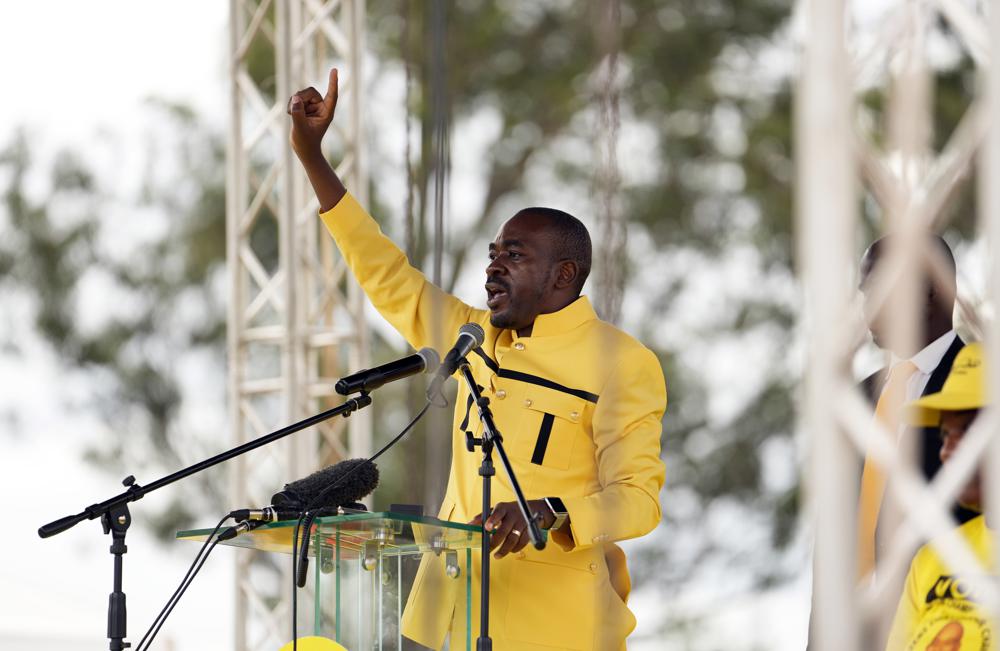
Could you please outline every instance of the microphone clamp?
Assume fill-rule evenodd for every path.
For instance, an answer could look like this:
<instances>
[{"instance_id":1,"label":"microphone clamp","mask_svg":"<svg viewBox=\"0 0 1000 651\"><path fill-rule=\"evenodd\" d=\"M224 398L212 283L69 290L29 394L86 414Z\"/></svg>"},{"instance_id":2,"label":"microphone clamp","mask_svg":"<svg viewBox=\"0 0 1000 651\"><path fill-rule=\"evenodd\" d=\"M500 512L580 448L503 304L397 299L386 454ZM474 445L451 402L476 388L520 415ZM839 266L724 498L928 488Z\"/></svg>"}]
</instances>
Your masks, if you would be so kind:
<instances>
[{"instance_id":1,"label":"microphone clamp","mask_svg":"<svg viewBox=\"0 0 1000 651\"><path fill-rule=\"evenodd\" d=\"M265 524L265 521L259 520L245 520L235 525L229 527L221 532L217 539L220 543L234 538L241 533L251 531Z\"/></svg>"},{"instance_id":2,"label":"microphone clamp","mask_svg":"<svg viewBox=\"0 0 1000 651\"><path fill-rule=\"evenodd\" d=\"M266 523L282 520L296 519L300 515L298 511L291 509L280 509L273 506L268 506L261 509L241 509L232 511L229 515L236 521L243 521L248 520Z\"/></svg>"}]
</instances>

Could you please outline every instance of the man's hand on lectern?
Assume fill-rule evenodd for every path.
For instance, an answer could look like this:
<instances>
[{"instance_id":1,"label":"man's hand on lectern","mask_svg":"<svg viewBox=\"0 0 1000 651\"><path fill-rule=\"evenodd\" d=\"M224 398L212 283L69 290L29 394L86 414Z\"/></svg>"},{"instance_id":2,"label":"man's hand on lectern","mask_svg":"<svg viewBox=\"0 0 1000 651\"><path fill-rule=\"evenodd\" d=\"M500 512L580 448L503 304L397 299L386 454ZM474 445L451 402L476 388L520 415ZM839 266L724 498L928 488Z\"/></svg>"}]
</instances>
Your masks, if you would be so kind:
<instances>
[{"instance_id":1,"label":"man's hand on lectern","mask_svg":"<svg viewBox=\"0 0 1000 651\"><path fill-rule=\"evenodd\" d=\"M338 71L334 67L329 74L328 88L324 97L312 86L294 94L289 100L287 111L292 119L292 128L290 138L294 150L300 159L321 155L321 142L334 116L338 97Z\"/></svg>"},{"instance_id":2,"label":"man's hand on lectern","mask_svg":"<svg viewBox=\"0 0 1000 651\"><path fill-rule=\"evenodd\" d=\"M493 558L500 559L510 553L517 553L530 543L530 539L527 524L516 502L502 502L495 505L485 523L485 529L491 532L490 549L496 551ZM534 514L540 514L542 519L539 524L544 529L550 527L556 518L543 500L527 500L528 510ZM469 524L478 526L483 524L482 514L475 517Z\"/></svg>"}]
</instances>

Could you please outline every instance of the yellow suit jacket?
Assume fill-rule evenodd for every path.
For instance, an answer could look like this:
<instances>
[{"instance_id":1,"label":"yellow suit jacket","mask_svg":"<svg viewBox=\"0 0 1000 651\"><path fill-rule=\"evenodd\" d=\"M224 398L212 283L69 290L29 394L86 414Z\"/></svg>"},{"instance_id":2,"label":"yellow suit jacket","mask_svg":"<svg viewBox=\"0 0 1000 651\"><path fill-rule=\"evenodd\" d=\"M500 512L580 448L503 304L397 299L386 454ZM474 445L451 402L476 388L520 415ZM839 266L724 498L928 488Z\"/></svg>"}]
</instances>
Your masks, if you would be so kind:
<instances>
[{"instance_id":1,"label":"yellow suit jacket","mask_svg":"<svg viewBox=\"0 0 1000 651\"><path fill-rule=\"evenodd\" d=\"M658 496L666 474L660 456L661 420L666 407L666 387L657 356L628 335L598 318L585 296L558 312L538 316L530 337L518 337L515 331L491 326L488 312L473 308L428 282L349 194L321 218L374 307L416 348L430 346L442 352L451 346L462 323L477 322L487 333L481 351L468 356L474 376L488 398L510 459L528 500L557 495L565 502L571 521L571 536L554 533L544 551L528 548L491 564L490 633L497 651L557 649L620 649L636 621L624 602L628 574L614 541L642 536L652 530L662 518ZM462 599L455 606L459 581L448 579L436 559L421 565L403 622L406 635L427 646L440 648L449 629L453 648L464 648L467 616ZM452 461L447 490L438 517L466 523L481 511L480 454L466 451L464 430L468 393L461 383L454 416ZM493 504L515 499L508 480L499 463L492 490ZM474 554L471 639L478 637L479 553ZM473 408L465 428L479 437L482 427Z\"/></svg>"}]
</instances>

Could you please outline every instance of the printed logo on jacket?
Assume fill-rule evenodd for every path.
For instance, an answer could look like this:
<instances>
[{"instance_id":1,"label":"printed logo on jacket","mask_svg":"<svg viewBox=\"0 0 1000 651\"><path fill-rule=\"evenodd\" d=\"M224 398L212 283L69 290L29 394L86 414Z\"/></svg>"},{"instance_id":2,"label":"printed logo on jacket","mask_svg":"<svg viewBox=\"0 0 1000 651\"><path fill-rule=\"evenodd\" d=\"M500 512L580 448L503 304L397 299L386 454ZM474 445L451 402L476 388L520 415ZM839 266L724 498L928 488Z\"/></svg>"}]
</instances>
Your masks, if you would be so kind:
<instances>
[{"instance_id":1,"label":"printed logo on jacket","mask_svg":"<svg viewBox=\"0 0 1000 651\"><path fill-rule=\"evenodd\" d=\"M906 649L910 651L983 651L994 649L991 628L979 607L977 596L971 584L959 576L941 574L927 593L920 621Z\"/></svg>"}]
</instances>

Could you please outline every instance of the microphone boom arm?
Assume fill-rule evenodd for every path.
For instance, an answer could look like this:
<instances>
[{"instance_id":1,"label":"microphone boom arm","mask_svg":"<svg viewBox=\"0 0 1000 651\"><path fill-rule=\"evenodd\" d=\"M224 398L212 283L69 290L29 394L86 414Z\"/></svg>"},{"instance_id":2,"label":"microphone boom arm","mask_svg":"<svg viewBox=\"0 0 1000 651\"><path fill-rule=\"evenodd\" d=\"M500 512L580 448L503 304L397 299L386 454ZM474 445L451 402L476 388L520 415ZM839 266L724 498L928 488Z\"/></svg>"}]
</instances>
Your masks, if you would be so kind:
<instances>
[{"instance_id":1,"label":"microphone boom arm","mask_svg":"<svg viewBox=\"0 0 1000 651\"><path fill-rule=\"evenodd\" d=\"M110 550L113 556L113 592L109 595L107 636L110 651L124 651L130 645L124 641L126 634L126 596L122 589L123 556L127 551L125 537L132 519L128 506L128 502L133 502L162 487L328 419L339 415L346 416L373 403L367 393L362 393L338 406L307 418L163 477L145 486L139 486L131 475L122 482L128 488L123 492L102 502L88 506L79 513L64 517L44 525L38 529L39 537L46 538L56 535L87 519L101 518L104 532L113 536Z\"/></svg>"},{"instance_id":2,"label":"microphone boom arm","mask_svg":"<svg viewBox=\"0 0 1000 651\"><path fill-rule=\"evenodd\" d=\"M528 524L529 536L534 547L539 550L544 549L546 543L542 536L538 523L540 518L529 512L527 502L502 443L502 437L495 424L492 413L489 407L489 399L483 397L471 373L468 362L464 358L459 369L470 390L478 410L479 416L484 428L483 437L483 443L489 444L496 449L506 474L510 481L517 502L522 515Z\"/></svg>"},{"instance_id":3,"label":"microphone boom arm","mask_svg":"<svg viewBox=\"0 0 1000 651\"><path fill-rule=\"evenodd\" d=\"M134 483L134 478L130 477L125 480L127 490L100 503L88 506L80 513L61 518L40 527L38 533L40 537L45 538L58 534L86 519L95 519L117 507L142 498L147 494L174 482L241 455L333 417L341 415L347 417L353 412L370 405L372 401L368 394L363 393L335 407L297 422L177 471L144 486Z\"/></svg>"}]
</instances>

